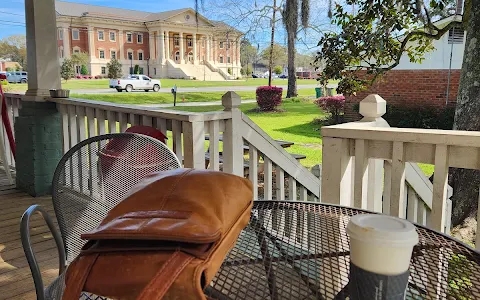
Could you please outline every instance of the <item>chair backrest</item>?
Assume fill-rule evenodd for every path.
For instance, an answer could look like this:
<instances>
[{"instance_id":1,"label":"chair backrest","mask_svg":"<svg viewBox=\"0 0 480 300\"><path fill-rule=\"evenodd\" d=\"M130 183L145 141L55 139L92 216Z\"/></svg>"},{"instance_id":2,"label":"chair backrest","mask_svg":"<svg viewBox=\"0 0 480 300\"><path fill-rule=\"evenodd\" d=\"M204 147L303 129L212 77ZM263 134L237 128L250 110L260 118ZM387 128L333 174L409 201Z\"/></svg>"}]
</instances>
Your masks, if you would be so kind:
<instances>
[{"instance_id":1,"label":"chair backrest","mask_svg":"<svg viewBox=\"0 0 480 300\"><path fill-rule=\"evenodd\" d=\"M85 242L80 238L81 234L89 231L96 227L106 215L108 211L123 199L133 186L150 173L180 168L181 164L176 156L166 145L155 139L144 135L128 133L120 133L97 136L83 141L72 148L61 159L55 171L53 182L52 198L56 215L66 250L67 263L71 262L79 253Z\"/></svg>"}]
</instances>

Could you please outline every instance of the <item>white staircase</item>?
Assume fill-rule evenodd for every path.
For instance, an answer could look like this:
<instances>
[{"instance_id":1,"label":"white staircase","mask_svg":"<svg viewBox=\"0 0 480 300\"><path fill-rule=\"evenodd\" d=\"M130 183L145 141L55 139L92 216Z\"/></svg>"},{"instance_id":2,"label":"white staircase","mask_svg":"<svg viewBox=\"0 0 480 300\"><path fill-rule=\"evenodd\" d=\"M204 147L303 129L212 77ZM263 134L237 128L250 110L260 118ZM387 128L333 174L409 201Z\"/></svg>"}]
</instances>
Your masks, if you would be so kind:
<instances>
[{"instance_id":1,"label":"white staircase","mask_svg":"<svg viewBox=\"0 0 480 300\"><path fill-rule=\"evenodd\" d=\"M202 65L186 64L177 64L171 60L167 60L168 72L168 77L187 79L193 79L211 81L222 81L226 79L223 75L218 72L212 69L211 65L206 65L200 64Z\"/></svg>"}]
</instances>

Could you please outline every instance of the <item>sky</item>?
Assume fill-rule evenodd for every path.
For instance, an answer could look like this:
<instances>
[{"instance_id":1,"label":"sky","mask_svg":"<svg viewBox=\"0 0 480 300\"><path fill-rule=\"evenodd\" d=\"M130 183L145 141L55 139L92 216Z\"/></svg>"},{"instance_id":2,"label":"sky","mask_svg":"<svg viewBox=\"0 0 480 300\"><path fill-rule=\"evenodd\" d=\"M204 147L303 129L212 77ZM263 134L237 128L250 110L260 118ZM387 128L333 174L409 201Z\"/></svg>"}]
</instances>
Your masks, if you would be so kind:
<instances>
[{"instance_id":1,"label":"sky","mask_svg":"<svg viewBox=\"0 0 480 300\"><path fill-rule=\"evenodd\" d=\"M271 0L203 0L203 7L200 8L200 13L213 20L220 20L229 23L247 34L252 43L262 49L266 48L269 44L271 31L268 20L264 19L262 23L258 23L256 27L252 28L251 23L247 18L241 22L230 20L240 13L242 9L248 11L253 11L264 2L270 4ZM69 0L73 2L130 9L136 9L144 11L157 12L195 6L195 0L142 0L138 1L141 5L132 5L136 1L128 0ZM0 39L15 34L25 34L24 0L0 0ZM312 6L310 19L314 21L321 29L326 30L330 28L326 19L326 0L311 0ZM317 43L321 35L318 30L300 33L297 45L297 49L304 53L314 51ZM275 41L282 45L286 45L286 37L281 20L277 24Z\"/></svg>"}]
</instances>

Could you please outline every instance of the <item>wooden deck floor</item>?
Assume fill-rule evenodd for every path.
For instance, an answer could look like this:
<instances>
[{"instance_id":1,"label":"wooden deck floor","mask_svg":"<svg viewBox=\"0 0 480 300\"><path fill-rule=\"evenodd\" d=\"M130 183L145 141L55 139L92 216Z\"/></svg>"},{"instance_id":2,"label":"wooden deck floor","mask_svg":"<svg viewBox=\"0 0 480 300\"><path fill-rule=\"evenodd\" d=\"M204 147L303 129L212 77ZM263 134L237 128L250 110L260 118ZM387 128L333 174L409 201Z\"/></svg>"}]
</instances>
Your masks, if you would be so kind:
<instances>
[{"instance_id":1,"label":"wooden deck floor","mask_svg":"<svg viewBox=\"0 0 480 300\"><path fill-rule=\"evenodd\" d=\"M41 197L35 198L28 195L15 189L15 185L9 185L3 170L0 170L0 299L36 299L33 282L28 264L24 255L20 239L19 226L21 217L23 213L30 205L39 204L43 206L47 211L53 215L53 209L50 197ZM40 216L33 216L31 230L33 247L36 253L42 272L44 280L44 284L51 282L58 274L58 261L56 247L47 227Z\"/></svg>"}]
</instances>

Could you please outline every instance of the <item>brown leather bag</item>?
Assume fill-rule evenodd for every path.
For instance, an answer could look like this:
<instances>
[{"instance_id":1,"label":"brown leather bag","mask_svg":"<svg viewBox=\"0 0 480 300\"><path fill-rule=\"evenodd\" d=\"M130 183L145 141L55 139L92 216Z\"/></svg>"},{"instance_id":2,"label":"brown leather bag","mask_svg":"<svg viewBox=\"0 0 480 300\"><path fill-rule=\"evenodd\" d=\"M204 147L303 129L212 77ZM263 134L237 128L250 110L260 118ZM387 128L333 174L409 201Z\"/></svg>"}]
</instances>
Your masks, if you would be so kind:
<instances>
[{"instance_id":1,"label":"brown leather bag","mask_svg":"<svg viewBox=\"0 0 480 300\"><path fill-rule=\"evenodd\" d=\"M64 300L79 299L81 290L115 299L205 299L203 291L216 274L229 250L233 247L242 229L248 224L253 196L251 183L243 178L222 172L179 169L150 175L132 190L129 196L111 210L98 227L90 233L83 234L81 238L89 240L78 257L71 263L66 272L66 288L63 296Z\"/></svg>"}]
</instances>

